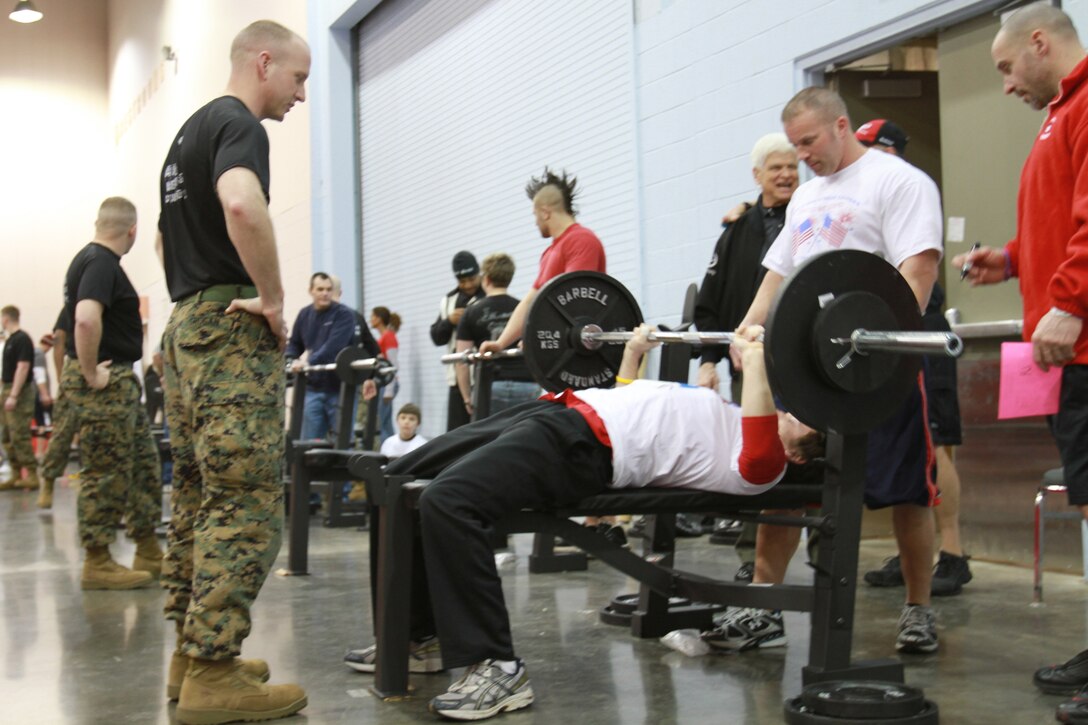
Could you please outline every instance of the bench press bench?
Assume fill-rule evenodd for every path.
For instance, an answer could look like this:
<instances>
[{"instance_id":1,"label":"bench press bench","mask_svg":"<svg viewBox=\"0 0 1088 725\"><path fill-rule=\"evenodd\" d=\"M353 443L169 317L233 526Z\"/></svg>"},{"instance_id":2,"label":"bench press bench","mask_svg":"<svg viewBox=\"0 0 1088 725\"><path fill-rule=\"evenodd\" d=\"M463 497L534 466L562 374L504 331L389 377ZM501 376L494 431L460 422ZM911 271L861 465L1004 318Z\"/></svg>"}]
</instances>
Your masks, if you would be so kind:
<instances>
[{"instance_id":1,"label":"bench press bench","mask_svg":"<svg viewBox=\"0 0 1088 725\"><path fill-rule=\"evenodd\" d=\"M543 533L559 536L647 587L661 597L685 597L697 602L812 612L809 661L803 672L804 683L846 679L875 679L903 681L902 665L896 660L850 662L862 502L862 472L835 464L827 468L824 485L780 484L763 494L752 496L730 495L683 489L613 489L557 510L524 510L503 519L495 525L504 533ZM573 516L622 514L666 515L684 512L708 512L774 524L811 526L821 531L821 545L811 585L758 586L686 572L649 561L569 519ZM344 454L349 472L367 485L369 497L380 523L375 620L378 654L373 691L382 698L402 697L408 693L409 599L417 523L415 511L427 483L410 476L388 476L382 470L383 458L368 453ZM796 517L762 516L761 509L797 508L821 504L821 514ZM839 442L864 449L865 436L849 436ZM850 458L839 451L829 451L829 459L850 466Z\"/></svg>"}]
</instances>

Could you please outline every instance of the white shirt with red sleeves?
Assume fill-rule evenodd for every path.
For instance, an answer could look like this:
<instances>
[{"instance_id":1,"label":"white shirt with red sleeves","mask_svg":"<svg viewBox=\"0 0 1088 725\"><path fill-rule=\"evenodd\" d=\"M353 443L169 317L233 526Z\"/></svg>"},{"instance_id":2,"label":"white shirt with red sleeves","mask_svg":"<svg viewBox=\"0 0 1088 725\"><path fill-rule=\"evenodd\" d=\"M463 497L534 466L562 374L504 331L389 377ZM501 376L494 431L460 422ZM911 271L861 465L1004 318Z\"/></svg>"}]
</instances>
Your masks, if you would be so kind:
<instances>
[{"instance_id":1,"label":"white shirt with red sleeves","mask_svg":"<svg viewBox=\"0 0 1088 725\"><path fill-rule=\"evenodd\" d=\"M750 483L741 476L738 464L742 446L742 418L740 408L727 402L711 389L660 381L637 380L628 385L611 389L590 389L578 391L576 397L592 408L604 424L613 450L613 487L679 487L724 493L750 495L767 491L783 477L785 466L773 480L764 484Z\"/></svg>"}]
</instances>

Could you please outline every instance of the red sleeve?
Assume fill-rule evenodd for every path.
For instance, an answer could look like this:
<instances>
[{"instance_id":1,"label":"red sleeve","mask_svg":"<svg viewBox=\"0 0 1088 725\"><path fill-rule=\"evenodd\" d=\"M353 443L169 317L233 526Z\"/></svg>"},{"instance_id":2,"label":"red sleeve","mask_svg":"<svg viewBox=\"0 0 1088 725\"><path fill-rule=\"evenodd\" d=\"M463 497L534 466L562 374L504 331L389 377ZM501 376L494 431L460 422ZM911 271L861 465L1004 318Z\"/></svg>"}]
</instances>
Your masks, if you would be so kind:
<instances>
[{"instance_id":1,"label":"red sleeve","mask_svg":"<svg viewBox=\"0 0 1088 725\"><path fill-rule=\"evenodd\" d=\"M777 416L773 415L742 417L742 448L738 463L740 474L745 481L757 485L769 484L777 479L786 465L786 458L784 449L778 434Z\"/></svg>"},{"instance_id":2,"label":"red sleeve","mask_svg":"<svg viewBox=\"0 0 1088 725\"><path fill-rule=\"evenodd\" d=\"M1064 119L1078 118L1074 127L1070 132L1069 145L1072 153L1071 166L1074 177L1072 196L1072 219L1075 229L1065 248L1065 259L1061 262L1049 284L1048 292L1055 307L1082 318L1088 317L1088 113L1083 102L1077 110L1080 114L1066 113ZM1083 351L1084 339L1082 335L1079 346Z\"/></svg>"}]
</instances>

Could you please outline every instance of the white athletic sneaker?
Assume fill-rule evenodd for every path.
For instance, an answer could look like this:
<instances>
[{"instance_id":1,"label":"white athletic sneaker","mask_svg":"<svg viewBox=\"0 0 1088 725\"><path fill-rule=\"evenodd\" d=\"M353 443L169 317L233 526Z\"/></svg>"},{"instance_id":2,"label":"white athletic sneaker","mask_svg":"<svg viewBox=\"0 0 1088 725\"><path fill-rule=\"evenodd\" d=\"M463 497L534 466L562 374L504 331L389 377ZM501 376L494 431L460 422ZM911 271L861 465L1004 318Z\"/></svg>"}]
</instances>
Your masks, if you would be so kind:
<instances>
[{"instance_id":1,"label":"white athletic sneaker","mask_svg":"<svg viewBox=\"0 0 1088 725\"><path fill-rule=\"evenodd\" d=\"M517 668L513 674L507 674L495 660L488 659L467 669L463 677L451 685L447 692L432 699L429 706L431 711L447 718L458 720L480 720L489 718L501 712L517 710L533 704L534 696L523 660L517 660Z\"/></svg>"},{"instance_id":2,"label":"white athletic sneaker","mask_svg":"<svg viewBox=\"0 0 1088 725\"><path fill-rule=\"evenodd\" d=\"M420 642L411 642L409 650L409 672L420 674L431 674L443 671L440 645L438 639L432 636ZM372 673L376 670L377 648L376 644L362 649L351 650L344 656L344 661L347 666L357 671L367 673Z\"/></svg>"}]
</instances>

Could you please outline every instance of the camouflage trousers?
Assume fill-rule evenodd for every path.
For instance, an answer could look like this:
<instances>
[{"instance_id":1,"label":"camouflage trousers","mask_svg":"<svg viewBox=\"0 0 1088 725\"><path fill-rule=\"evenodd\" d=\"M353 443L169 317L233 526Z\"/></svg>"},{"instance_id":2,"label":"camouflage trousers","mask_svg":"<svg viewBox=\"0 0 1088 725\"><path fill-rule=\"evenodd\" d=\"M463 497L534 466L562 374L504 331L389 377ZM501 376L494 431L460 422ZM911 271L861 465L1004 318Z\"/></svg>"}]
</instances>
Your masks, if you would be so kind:
<instances>
[{"instance_id":1,"label":"camouflage trousers","mask_svg":"<svg viewBox=\"0 0 1088 725\"><path fill-rule=\"evenodd\" d=\"M223 659L237 656L251 628L250 610L280 549L283 525L283 488L281 480L285 383L284 360L264 319L245 313L223 314L227 304L190 298L177 303L164 333L165 403L173 458L172 518L161 580L168 591L165 618L183 623L181 653L192 658Z\"/></svg>"},{"instance_id":2,"label":"camouflage trousers","mask_svg":"<svg viewBox=\"0 0 1088 725\"><path fill-rule=\"evenodd\" d=\"M14 410L8 411L1 408L3 425L1 442L14 474L17 478L21 469L25 468L36 473L38 465L31 442L30 424L33 417L35 394L33 381L28 379L19 394ZM12 389L12 384L3 384L0 394L5 403Z\"/></svg>"},{"instance_id":3,"label":"camouflage trousers","mask_svg":"<svg viewBox=\"0 0 1088 725\"><path fill-rule=\"evenodd\" d=\"M161 520L162 489L158 454L140 398L140 385L131 368L113 365L107 387L96 391L87 385L75 360L63 367L62 382L69 400L70 414L76 419L80 440L81 473L77 504L80 541L83 548L107 546L115 540L117 527L124 518L127 534L135 539L151 535Z\"/></svg>"},{"instance_id":4,"label":"camouflage trousers","mask_svg":"<svg viewBox=\"0 0 1088 725\"><path fill-rule=\"evenodd\" d=\"M41 477L46 480L54 480L63 474L69 460L72 442L79 428L78 414L71 402L71 395L65 381L65 373L69 367L76 367L78 372L78 364L66 356L58 385L58 393L54 401L52 412L53 430L49 440L49 444L41 466Z\"/></svg>"}]
</instances>

